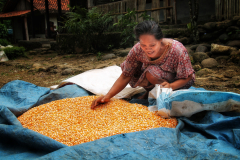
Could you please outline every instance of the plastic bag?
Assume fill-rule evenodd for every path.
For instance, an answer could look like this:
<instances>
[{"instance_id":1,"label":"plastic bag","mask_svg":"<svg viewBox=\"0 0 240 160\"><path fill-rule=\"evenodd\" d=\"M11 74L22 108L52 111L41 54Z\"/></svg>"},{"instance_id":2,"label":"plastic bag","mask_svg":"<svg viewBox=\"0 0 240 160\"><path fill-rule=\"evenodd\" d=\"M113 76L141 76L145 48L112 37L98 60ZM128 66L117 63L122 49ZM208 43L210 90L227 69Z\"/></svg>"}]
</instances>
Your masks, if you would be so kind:
<instances>
[{"instance_id":1,"label":"plastic bag","mask_svg":"<svg viewBox=\"0 0 240 160\"><path fill-rule=\"evenodd\" d=\"M189 89L185 89L173 91L171 88L161 88L161 86L157 84L149 93L149 97L148 99L150 104L149 109L151 111L157 111L157 114L164 118L169 118L172 116L182 116L189 117L196 113L206 110L211 110L219 112L236 111L240 112L240 94L229 92L214 91L210 91L203 89L199 89L192 87Z\"/></svg>"},{"instance_id":2,"label":"plastic bag","mask_svg":"<svg viewBox=\"0 0 240 160\"><path fill-rule=\"evenodd\" d=\"M63 81L58 85L58 88L62 86L67 83L72 83L76 84L80 86L86 90L91 92L97 95L106 95L113 85L117 79L118 79L122 72L121 68L118 66L112 66L101 69L96 69L90 70L70 78ZM144 88L140 87L133 88L128 84L121 92L116 95L115 94L115 98L129 98L134 95L138 93L144 92L145 90Z\"/></svg>"}]
</instances>

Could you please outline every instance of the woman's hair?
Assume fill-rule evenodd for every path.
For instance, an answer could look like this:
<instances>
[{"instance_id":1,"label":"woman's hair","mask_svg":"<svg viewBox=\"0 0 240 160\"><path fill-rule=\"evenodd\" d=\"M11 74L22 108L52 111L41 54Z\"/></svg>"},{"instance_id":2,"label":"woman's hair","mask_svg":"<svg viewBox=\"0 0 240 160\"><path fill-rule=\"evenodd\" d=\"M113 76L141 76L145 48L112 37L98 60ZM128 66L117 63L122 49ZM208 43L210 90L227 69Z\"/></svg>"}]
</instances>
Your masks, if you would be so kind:
<instances>
[{"instance_id":1,"label":"woman's hair","mask_svg":"<svg viewBox=\"0 0 240 160\"><path fill-rule=\"evenodd\" d=\"M139 37L144 34L148 34L152 35L158 40L162 39L163 37L163 35L160 27L155 21L147 20L148 21L144 21L135 26L134 31L136 39L137 40L139 41Z\"/></svg>"}]
</instances>

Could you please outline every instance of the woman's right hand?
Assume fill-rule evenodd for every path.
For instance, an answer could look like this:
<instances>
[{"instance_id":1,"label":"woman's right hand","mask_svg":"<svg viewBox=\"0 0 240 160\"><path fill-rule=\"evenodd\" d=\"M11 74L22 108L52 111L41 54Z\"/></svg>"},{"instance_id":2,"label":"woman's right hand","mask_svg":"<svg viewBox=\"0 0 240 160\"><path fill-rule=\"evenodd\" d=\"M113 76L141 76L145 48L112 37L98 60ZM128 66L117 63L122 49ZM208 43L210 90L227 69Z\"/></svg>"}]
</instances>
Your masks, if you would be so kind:
<instances>
[{"instance_id":1,"label":"woman's right hand","mask_svg":"<svg viewBox=\"0 0 240 160\"><path fill-rule=\"evenodd\" d=\"M91 109L93 109L98 105L102 103L105 103L110 101L110 98L108 98L104 96L101 96L99 97L93 101L91 105Z\"/></svg>"}]
</instances>

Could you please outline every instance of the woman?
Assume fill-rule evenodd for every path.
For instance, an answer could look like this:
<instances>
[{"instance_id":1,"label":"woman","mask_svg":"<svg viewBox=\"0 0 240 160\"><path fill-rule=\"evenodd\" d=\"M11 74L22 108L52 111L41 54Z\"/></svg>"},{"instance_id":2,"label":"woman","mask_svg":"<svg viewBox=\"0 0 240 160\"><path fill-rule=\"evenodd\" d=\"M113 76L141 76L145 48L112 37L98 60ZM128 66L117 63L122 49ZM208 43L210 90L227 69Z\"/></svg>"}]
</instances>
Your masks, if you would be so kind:
<instances>
[{"instance_id":1,"label":"woman","mask_svg":"<svg viewBox=\"0 0 240 160\"><path fill-rule=\"evenodd\" d=\"M95 108L98 104L108 102L114 96L124 89L128 83L133 87L140 86L144 87L146 91L144 95L140 96L139 99L147 98L149 92L156 84L160 84L163 88L172 88L173 90L180 89L188 89L194 83L195 79L195 74L191 64L191 62L186 49L181 43L173 39L163 38L162 32L159 25L153 21L145 21L140 23L136 26L134 30L136 38L139 42L131 49L125 61L121 64L122 72L120 76L116 81L110 90L105 96L101 96L93 101L91 108Z\"/></svg>"}]
</instances>

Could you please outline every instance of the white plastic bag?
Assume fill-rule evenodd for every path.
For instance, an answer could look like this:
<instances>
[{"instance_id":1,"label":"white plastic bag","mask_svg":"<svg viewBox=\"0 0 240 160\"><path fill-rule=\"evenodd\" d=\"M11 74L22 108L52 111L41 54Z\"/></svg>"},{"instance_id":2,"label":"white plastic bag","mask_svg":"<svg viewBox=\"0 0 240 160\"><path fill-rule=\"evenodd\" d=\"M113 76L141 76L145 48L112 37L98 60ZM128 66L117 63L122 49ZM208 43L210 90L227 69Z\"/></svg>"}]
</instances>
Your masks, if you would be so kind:
<instances>
[{"instance_id":1,"label":"white plastic bag","mask_svg":"<svg viewBox=\"0 0 240 160\"><path fill-rule=\"evenodd\" d=\"M159 85L155 85L154 89L150 91L149 96L149 102L153 102L154 99L154 103L149 103L151 104L149 108L150 111L157 111L157 114L164 118L169 118L172 116L182 116L189 117L196 113L206 110L211 110L219 112L234 111L240 111L240 94L229 92L213 91L209 91L204 89L200 89L192 87L189 89L185 89L174 91L170 88L163 88Z\"/></svg>"},{"instance_id":2,"label":"white plastic bag","mask_svg":"<svg viewBox=\"0 0 240 160\"><path fill-rule=\"evenodd\" d=\"M118 66L111 66L101 69L96 69L90 70L70 78L63 81L57 86L58 88L67 83L72 83L76 84L80 86L86 90L91 92L97 95L106 95L113 85L117 79L118 79L122 72L121 68ZM145 91L144 88L140 87L133 88L129 85L127 85L122 91L115 96L115 98L129 98L134 95Z\"/></svg>"}]
</instances>

